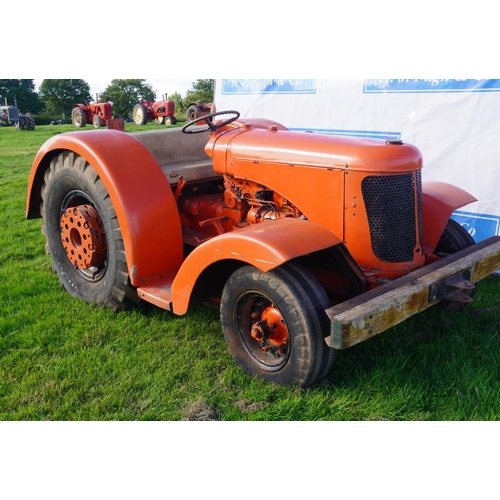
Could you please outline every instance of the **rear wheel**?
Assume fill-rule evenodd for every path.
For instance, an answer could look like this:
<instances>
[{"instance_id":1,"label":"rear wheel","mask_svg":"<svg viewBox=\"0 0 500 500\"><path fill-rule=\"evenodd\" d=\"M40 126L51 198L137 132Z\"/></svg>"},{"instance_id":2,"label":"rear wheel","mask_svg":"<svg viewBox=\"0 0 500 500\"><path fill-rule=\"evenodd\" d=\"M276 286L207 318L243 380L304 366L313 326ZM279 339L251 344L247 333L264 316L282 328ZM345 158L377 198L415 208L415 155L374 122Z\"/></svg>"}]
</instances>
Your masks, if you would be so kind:
<instances>
[{"instance_id":1,"label":"rear wheel","mask_svg":"<svg viewBox=\"0 0 500 500\"><path fill-rule=\"evenodd\" d=\"M260 377L270 382L286 385L308 386L316 382L325 375L330 366L330 348L324 343L326 315L322 309L325 305L318 303L316 293L311 293L311 283L304 278L306 271L292 264L286 264L265 274L252 266L245 266L236 271L227 282L221 298L221 323L226 343L233 358L248 375Z\"/></svg>"},{"instance_id":2,"label":"rear wheel","mask_svg":"<svg viewBox=\"0 0 500 500\"><path fill-rule=\"evenodd\" d=\"M188 122L192 121L196 119L197 115L201 110L197 105L192 105L188 107L187 113L186 122Z\"/></svg>"},{"instance_id":3,"label":"rear wheel","mask_svg":"<svg viewBox=\"0 0 500 500\"><path fill-rule=\"evenodd\" d=\"M72 295L87 302L109 307L115 310L124 309L139 301L134 287L130 284L122 235L116 214L106 189L93 168L81 157L72 152L63 152L53 159L45 175L42 191L42 204L41 209L43 220L42 231L46 238L46 251L51 255L53 269L58 275L61 285Z\"/></svg>"},{"instance_id":4,"label":"rear wheel","mask_svg":"<svg viewBox=\"0 0 500 500\"><path fill-rule=\"evenodd\" d=\"M79 128L83 128L86 126L87 122L85 112L79 107L74 107L72 111L72 122L75 127Z\"/></svg>"},{"instance_id":5,"label":"rear wheel","mask_svg":"<svg viewBox=\"0 0 500 500\"><path fill-rule=\"evenodd\" d=\"M134 106L133 111L133 119L135 124L138 125L144 125L147 123L148 119L148 114L146 106L140 103L139 103Z\"/></svg>"},{"instance_id":6,"label":"rear wheel","mask_svg":"<svg viewBox=\"0 0 500 500\"><path fill-rule=\"evenodd\" d=\"M442 254L446 255L453 254L474 244L475 242L471 235L462 226L452 219L451 218L448 222L435 250L435 254ZM462 309L466 306L466 303L448 300L443 300L441 303L441 307L449 311L458 311ZM479 286L477 282L475 289L470 291L464 292L472 298L475 294Z\"/></svg>"},{"instance_id":7,"label":"rear wheel","mask_svg":"<svg viewBox=\"0 0 500 500\"><path fill-rule=\"evenodd\" d=\"M26 113L27 125L27 129L30 130L35 130L35 121L34 117L32 113Z\"/></svg>"}]
</instances>

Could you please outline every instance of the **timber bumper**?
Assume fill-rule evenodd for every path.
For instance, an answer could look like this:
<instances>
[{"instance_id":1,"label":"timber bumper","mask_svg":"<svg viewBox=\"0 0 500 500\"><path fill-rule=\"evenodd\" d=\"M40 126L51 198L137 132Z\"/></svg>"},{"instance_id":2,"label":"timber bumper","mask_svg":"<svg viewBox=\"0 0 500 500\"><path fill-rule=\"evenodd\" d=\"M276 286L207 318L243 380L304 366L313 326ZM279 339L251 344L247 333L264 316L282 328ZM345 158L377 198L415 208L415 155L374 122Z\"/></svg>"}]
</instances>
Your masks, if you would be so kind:
<instances>
[{"instance_id":1,"label":"timber bumper","mask_svg":"<svg viewBox=\"0 0 500 500\"><path fill-rule=\"evenodd\" d=\"M325 339L329 346L336 349L344 349L366 340L386 330L447 298L453 301L453 295L461 288L466 288L468 283L477 283L500 269L500 237L495 236L458 252L397 279L326 310L331 322L331 335Z\"/></svg>"}]
</instances>

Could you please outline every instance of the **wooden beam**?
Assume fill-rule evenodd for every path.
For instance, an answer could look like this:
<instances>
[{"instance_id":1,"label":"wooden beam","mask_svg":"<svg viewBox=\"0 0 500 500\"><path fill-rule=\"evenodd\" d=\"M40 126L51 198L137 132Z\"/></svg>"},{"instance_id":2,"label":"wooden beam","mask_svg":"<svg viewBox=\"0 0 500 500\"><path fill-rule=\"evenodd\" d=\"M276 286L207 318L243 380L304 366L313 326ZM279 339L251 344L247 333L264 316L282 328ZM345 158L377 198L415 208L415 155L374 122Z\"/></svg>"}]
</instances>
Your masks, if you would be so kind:
<instances>
[{"instance_id":1,"label":"wooden beam","mask_svg":"<svg viewBox=\"0 0 500 500\"><path fill-rule=\"evenodd\" d=\"M476 283L500 269L500 237L493 237L480 243L449 256L393 281L326 310L331 322L331 335L327 340L327 344L336 349L345 349L368 339L396 325L442 300L444 297L431 297L430 289L435 289L436 284L465 273L469 281Z\"/></svg>"}]
</instances>

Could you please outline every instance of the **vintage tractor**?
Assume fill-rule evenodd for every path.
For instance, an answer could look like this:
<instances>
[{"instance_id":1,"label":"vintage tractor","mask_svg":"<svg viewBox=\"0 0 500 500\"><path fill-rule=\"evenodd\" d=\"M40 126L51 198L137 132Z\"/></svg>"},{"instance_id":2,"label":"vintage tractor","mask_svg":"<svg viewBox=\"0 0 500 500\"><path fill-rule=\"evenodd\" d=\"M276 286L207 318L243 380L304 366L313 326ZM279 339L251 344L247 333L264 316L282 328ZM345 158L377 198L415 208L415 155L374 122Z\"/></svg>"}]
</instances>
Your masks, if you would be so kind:
<instances>
[{"instance_id":1,"label":"vintage tractor","mask_svg":"<svg viewBox=\"0 0 500 500\"><path fill-rule=\"evenodd\" d=\"M232 356L245 372L279 384L309 386L329 374L338 351L365 341L433 305L457 311L472 301L478 282L500 268L500 236L476 244L467 231L449 217L455 210L476 200L458 187L438 182L422 182L423 157L417 148L401 141L338 137L291 131L281 124L265 119L241 119L236 111L206 114L204 126L195 126L199 119L180 128L129 134L115 130L67 133L50 138L41 148L33 163L27 194L27 218L42 217L47 250L63 287L74 297L119 311L145 300L178 315L184 315L193 304L201 302L218 306L224 339Z\"/></svg>"},{"instance_id":2,"label":"vintage tractor","mask_svg":"<svg viewBox=\"0 0 500 500\"><path fill-rule=\"evenodd\" d=\"M71 117L73 125L77 128L84 128L88 123L92 123L95 129L105 126L108 120L112 119L112 104L109 102L105 102L99 103L98 96L97 94L95 103L88 104L85 100L83 103L73 105L72 110Z\"/></svg>"},{"instance_id":3,"label":"vintage tractor","mask_svg":"<svg viewBox=\"0 0 500 500\"><path fill-rule=\"evenodd\" d=\"M35 121L33 115L29 113L24 114L19 112L17 106L6 105L4 106L0 106L0 126L15 126L19 130L35 130Z\"/></svg>"},{"instance_id":4,"label":"vintage tractor","mask_svg":"<svg viewBox=\"0 0 500 500\"><path fill-rule=\"evenodd\" d=\"M135 124L140 125L144 125L149 121L154 120L157 124L174 125L178 122L174 115L175 113L175 104L173 100L152 101L146 100L138 103L134 106L132 115Z\"/></svg>"},{"instance_id":5,"label":"vintage tractor","mask_svg":"<svg viewBox=\"0 0 500 500\"><path fill-rule=\"evenodd\" d=\"M197 102L190 103L187 108L187 121L190 122L214 112L215 112L215 108L214 103L207 103L200 101L195 101Z\"/></svg>"}]
</instances>

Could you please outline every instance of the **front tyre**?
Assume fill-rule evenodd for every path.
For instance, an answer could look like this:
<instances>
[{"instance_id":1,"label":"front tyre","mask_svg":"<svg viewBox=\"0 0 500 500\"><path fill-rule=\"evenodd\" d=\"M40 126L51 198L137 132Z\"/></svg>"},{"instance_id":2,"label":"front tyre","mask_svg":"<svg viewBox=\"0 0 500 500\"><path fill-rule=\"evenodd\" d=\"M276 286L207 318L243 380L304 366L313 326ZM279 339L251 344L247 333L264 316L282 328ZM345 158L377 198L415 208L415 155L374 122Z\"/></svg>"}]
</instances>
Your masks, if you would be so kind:
<instances>
[{"instance_id":1,"label":"front tyre","mask_svg":"<svg viewBox=\"0 0 500 500\"><path fill-rule=\"evenodd\" d=\"M314 301L314 297L308 296L308 287L289 263L266 273L251 266L244 266L231 275L224 288L221 299L221 325L229 351L233 358L247 374L262 378L267 381L283 385L309 386L325 375L325 349L329 349L324 340L324 323L318 313L318 308Z\"/></svg>"},{"instance_id":2,"label":"front tyre","mask_svg":"<svg viewBox=\"0 0 500 500\"><path fill-rule=\"evenodd\" d=\"M99 115L95 115L92 121L94 129L95 128L99 128L103 126L104 125L104 121L103 120Z\"/></svg>"},{"instance_id":3,"label":"front tyre","mask_svg":"<svg viewBox=\"0 0 500 500\"><path fill-rule=\"evenodd\" d=\"M42 195L41 213L43 218L42 231L46 238L46 250L51 256L53 269L57 274L64 289L77 298L116 310L128 308L139 301L134 287L130 284L122 235L116 214L106 189L91 165L75 153L66 151L54 158L45 174Z\"/></svg>"},{"instance_id":4,"label":"front tyre","mask_svg":"<svg viewBox=\"0 0 500 500\"><path fill-rule=\"evenodd\" d=\"M449 220L435 250L435 254L442 254L446 255L453 254L475 244L475 242L471 235L458 223L452 219ZM440 304L443 309L449 311L457 311L461 310L465 307L466 303L448 300L443 300ZM472 298L477 291L479 284L477 282L475 289L467 292L464 292Z\"/></svg>"}]
</instances>

